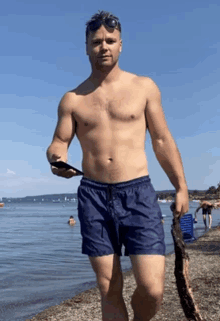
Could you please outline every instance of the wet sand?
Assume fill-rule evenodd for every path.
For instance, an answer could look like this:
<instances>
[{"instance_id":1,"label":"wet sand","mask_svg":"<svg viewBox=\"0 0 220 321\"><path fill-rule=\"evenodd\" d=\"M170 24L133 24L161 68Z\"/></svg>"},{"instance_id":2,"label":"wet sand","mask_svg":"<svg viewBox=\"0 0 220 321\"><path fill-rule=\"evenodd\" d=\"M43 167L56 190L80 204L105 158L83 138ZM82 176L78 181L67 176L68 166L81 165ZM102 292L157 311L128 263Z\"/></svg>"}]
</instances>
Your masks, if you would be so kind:
<instances>
[{"instance_id":1,"label":"wet sand","mask_svg":"<svg viewBox=\"0 0 220 321\"><path fill-rule=\"evenodd\" d=\"M196 302L205 321L220 321L220 231L220 226L209 231L195 242L187 245L187 249L190 259L189 273L191 281L192 288ZM53 306L38 314L31 319L26 319L26 321L102 321L99 289L96 287L79 294L71 299L66 300L59 305ZM170 254L166 256L166 265L165 288L163 303L160 310L151 321L187 321L182 310L176 286L174 274L174 266L175 254ZM130 303L131 297L136 287L132 271L124 272L124 286L123 293L129 316L129 321L133 321L133 313Z\"/></svg>"}]
</instances>

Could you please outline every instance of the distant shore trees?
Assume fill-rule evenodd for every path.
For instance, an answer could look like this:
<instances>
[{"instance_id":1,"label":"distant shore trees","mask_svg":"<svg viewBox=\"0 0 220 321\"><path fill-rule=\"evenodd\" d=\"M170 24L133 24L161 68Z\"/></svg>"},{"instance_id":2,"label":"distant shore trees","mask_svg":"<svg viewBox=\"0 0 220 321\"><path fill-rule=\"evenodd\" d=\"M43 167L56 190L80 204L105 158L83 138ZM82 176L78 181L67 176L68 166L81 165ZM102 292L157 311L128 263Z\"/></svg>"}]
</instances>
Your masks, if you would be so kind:
<instances>
[{"instance_id":1,"label":"distant shore trees","mask_svg":"<svg viewBox=\"0 0 220 321\"><path fill-rule=\"evenodd\" d=\"M215 186L208 187L210 188L206 191L206 194L215 194L220 193L220 181L217 185L217 189Z\"/></svg>"},{"instance_id":2,"label":"distant shore trees","mask_svg":"<svg viewBox=\"0 0 220 321\"><path fill-rule=\"evenodd\" d=\"M206 194L215 194L217 189L216 188L215 186L213 186L209 187L209 188L206 192Z\"/></svg>"}]
</instances>

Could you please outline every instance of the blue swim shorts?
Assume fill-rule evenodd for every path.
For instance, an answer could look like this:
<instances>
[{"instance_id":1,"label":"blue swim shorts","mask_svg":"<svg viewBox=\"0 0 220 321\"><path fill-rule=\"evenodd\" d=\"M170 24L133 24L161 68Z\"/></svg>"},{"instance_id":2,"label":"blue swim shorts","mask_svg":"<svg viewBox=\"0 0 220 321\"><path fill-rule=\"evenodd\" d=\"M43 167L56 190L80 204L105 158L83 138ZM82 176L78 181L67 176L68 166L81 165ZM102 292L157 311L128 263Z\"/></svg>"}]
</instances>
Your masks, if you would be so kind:
<instances>
[{"instance_id":1,"label":"blue swim shorts","mask_svg":"<svg viewBox=\"0 0 220 321\"><path fill-rule=\"evenodd\" d=\"M144 176L139 178L123 182L111 184L99 182L83 177L80 182L77 192L78 200L78 215L80 222L82 241L82 253L92 257L107 255L117 253L120 257L122 254L122 244L125 248L124 255L150 254L165 255L164 231L162 221L162 214L159 206L157 202L157 198L149 176Z\"/></svg>"},{"instance_id":2,"label":"blue swim shorts","mask_svg":"<svg viewBox=\"0 0 220 321\"><path fill-rule=\"evenodd\" d=\"M211 208L203 208L202 210L202 214L205 215L209 214L209 215L213 214L211 212Z\"/></svg>"}]
</instances>

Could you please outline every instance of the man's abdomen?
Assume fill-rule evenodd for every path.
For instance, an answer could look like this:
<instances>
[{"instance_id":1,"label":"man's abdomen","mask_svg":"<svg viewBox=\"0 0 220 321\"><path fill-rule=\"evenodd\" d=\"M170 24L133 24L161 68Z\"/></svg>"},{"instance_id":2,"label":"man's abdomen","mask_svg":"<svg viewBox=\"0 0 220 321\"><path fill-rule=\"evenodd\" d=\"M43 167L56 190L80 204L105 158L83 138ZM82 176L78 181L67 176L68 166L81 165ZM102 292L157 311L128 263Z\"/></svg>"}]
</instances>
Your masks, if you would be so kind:
<instances>
[{"instance_id":1,"label":"man's abdomen","mask_svg":"<svg viewBox=\"0 0 220 321\"><path fill-rule=\"evenodd\" d=\"M148 171L146 155L144 150L137 150L129 151L126 156L125 153L120 153L120 150L114 150L114 152L107 154L103 155L93 156L92 153L84 153L83 158L82 165L85 178L86 177L97 181L109 183L114 183L127 181L136 178L144 176L149 174Z\"/></svg>"}]
</instances>

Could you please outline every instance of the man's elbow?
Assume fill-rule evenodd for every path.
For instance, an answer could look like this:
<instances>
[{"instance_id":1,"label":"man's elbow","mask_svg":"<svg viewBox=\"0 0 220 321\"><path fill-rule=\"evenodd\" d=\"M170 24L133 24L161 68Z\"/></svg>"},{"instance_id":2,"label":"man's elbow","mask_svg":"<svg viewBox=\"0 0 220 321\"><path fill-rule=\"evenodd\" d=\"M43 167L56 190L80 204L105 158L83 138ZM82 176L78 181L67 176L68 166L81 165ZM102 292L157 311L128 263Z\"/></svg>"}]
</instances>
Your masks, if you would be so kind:
<instances>
[{"instance_id":1,"label":"man's elbow","mask_svg":"<svg viewBox=\"0 0 220 321\"><path fill-rule=\"evenodd\" d=\"M176 144L172 136L168 134L166 135L165 135L152 139L152 143L155 149L167 148L171 149L169 148L175 149L177 148Z\"/></svg>"},{"instance_id":2,"label":"man's elbow","mask_svg":"<svg viewBox=\"0 0 220 321\"><path fill-rule=\"evenodd\" d=\"M155 152L159 151L169 145L170 147L171 142L169 138L165 136L161 137L159 137L152 139L152 142L153 148Z\"/></svg>"},{"instance_id":3,"label":"man's elbow","mask_svg":"<svg viewBox=\"0 0 220 321\"><path fill-rule=\"evenodd\" d=\"M46 155L49 162L55 157L56 158L60 158L62 155L65 159L67 152L68 148L68 144L67 143L56 140L53 140L51 144L49 146L46 152Z\"/></svg>"},{"instance_id":4,"label":"man's elbow","mask_svg":"<svg viewBox=\"0 0 220 321\"><path fill-rule=\"evenodd\" d=\"M46 156L49 161L49 155L51 154L50 150L51 148L51 144L50 144L47 149L46 152Z\"/></svg>"},{"instance_id":5,"label":"man's elbow","mask_svg":"<svg viewBox=\"0 0 220 321\"><path fill-rule=\"evenodd\" d=\"M155 146L159 146L157 147L163 146L166 142L168 140L164 137L160 137L162 138L158 138L153 140L153 145Z\"/></svg>"},{"instance_id":6,"label":"man's elbow","mask_svg":"<svg viewBox=\"0 0 220 321\"><path fill-rule=\"evenodd\" d=\"M48 162L50 162L52 158L53 154L52 149L51 151L52 144L50 144L46 151L46 155Z\"/></svg>"}]
</instances>

